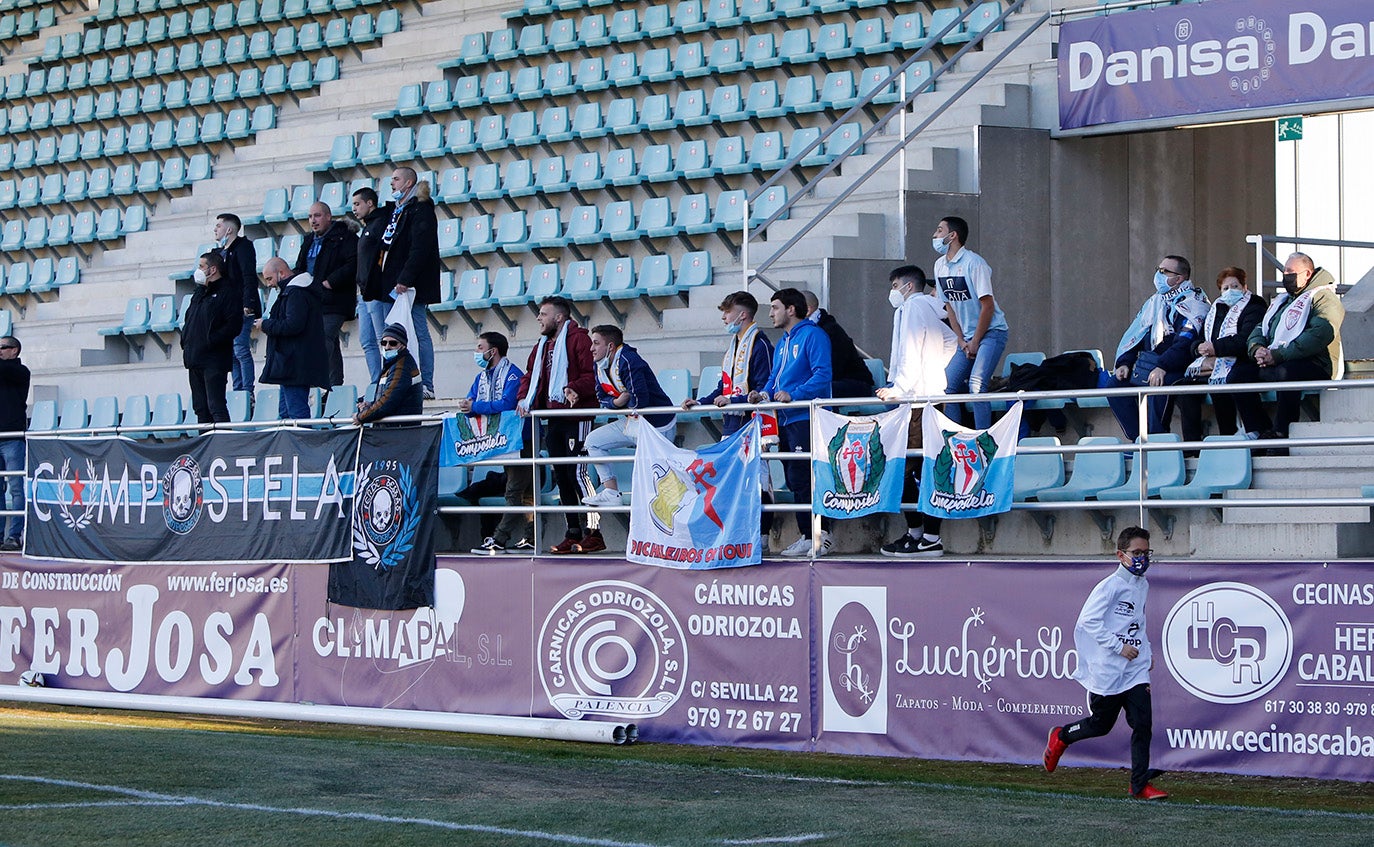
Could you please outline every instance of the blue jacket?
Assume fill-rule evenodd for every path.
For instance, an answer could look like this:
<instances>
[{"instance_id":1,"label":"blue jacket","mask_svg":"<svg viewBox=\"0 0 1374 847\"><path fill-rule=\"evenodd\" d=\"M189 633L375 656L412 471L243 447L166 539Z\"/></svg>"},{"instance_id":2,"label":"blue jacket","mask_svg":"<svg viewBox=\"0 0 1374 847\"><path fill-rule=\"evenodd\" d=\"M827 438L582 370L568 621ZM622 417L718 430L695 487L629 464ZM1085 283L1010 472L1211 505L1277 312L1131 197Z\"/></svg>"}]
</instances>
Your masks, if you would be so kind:
<instances>
[{"instance_id":1,"label":"blue jacket","mask_svg":"<svg viewBox=\"0 0 1374 847\"><path fill-rule=\"evenodd\" d=\"M617 355L617 374L629 395L628 409L665 407L673 405L662 388L648 363L630 345L621 345ZM661 428L674 420L675 414L664 414L645 415L645 420L654 428ZM598 379L596 387L596 393L601 406L605 408L614 408L614 399Z\"/></svg>"},{"instance_id":2,"label":"blue jacket","mask_svg":"<svg viewBox=\"0 0 1374 847\"><path fill-rule=\"evenodd\" d=\"M803 320L782 336L776 347L771 375L763 390L770 395L779 390L786 391L796 401L827 397L831 395L832 372L830 339L824 330L811 321ZM809 419L809 408L778 410L779 425Z\"/></svg>"},{"instance_id":3,"label":"blue jacket","mask_svg":"<svg viewBox=\"0 0 1374 847\"><path fill-rule=\"evenodd\" d=\"M502 395L500 400L478 401L479 386L486 372L479 372L474 380L467 397L473 404L469 414L476 415L498 414L505 411L513 411L517 405L520 384L524 373L512 362L504 381Z\"/></svg>"}]
</instances>

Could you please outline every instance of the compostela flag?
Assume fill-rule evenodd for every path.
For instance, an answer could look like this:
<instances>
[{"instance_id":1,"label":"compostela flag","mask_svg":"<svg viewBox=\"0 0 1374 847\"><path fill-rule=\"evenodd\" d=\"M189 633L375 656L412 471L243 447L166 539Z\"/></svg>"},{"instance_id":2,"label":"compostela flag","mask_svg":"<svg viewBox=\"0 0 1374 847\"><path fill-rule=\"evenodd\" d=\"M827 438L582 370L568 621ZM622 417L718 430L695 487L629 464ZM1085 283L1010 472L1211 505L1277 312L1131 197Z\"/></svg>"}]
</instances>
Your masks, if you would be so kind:
<instances>
[{"instance_id":1,"label":"compostela flag","mask_svg":"<svg viewBox=\"0 0 1374 847\"><path fill-rule=\"evenodd\" d=\"M453 467L519 452L523 443L523 421L515 411L506 411L496 415L471 415L457 414L446 417L443 422L443 435L440 447L440 466Z\"/></svg>"},{"instance_id":2,"label":"compostela flag","mask_svg":"<svg viewBox=\"0 0 1374 847\"><path fill-rule=\"evenodd\" d=\"M633 469L633 491L626 559L635 563L683 569L705 569L760 564L761 554L759 481L762 467L759 451L760 427L755 418L727 440L696 450L678 448L651 426L640 426Z\"/></svg>"},{"instance_id":3,"label":"compostela flag","mask_svg":"<svg viewBox=\"0 0 1374 847\"><path fill-rule=\"evenodd\" d=\"M824 449L813 453L813 511L824 516L839 518L858 517L876 513L900 511L900 507L911 406L902 405L877 416L852 417L836 414L824 409L815 409L815 443Z\"/></svg>"},{"instance_id":4,"label":"compostela flag","mask_svg":"<svg viewBox=\"0 0 1374 847\"><path fill-rule=\"evenodd\" d=\"M1013 498L1014 463L1023 405L1019 400L1000 421L987 430L972 430L961 427L928 404L922 416L924 457L920 489L920 508L923 513L941 518L970 518L1009 511Z\"/></svg>"}]
</instances>

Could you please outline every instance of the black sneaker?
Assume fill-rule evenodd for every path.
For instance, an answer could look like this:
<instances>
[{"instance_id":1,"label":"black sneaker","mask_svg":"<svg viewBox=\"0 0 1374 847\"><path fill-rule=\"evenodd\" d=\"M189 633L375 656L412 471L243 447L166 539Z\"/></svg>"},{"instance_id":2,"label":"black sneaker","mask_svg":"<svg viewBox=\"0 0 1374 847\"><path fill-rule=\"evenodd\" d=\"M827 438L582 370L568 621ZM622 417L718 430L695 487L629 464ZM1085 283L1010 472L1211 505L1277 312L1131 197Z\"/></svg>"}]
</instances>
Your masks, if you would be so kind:
<instances>
[{"instance_id":1,"label":"black sneaker","mask_svg":"<svg viewBox=\"0 0 1374 847\"><path fill-rule=\"evenodd\" d=\"M944 550L942 541L928 541L923 538L916 542L916 551L915 555L922 557L938 557L943 555Z\"/></svg>"},{"instance_id":2,"label":"black sneaker","mask_svg":"<svg viewBox=\"0 0 1374 847\"><path fill-rule=\"evenodd\" d=\"M509 554L529 557L534 555L537 549L530 539L521 539L520 541L506 548L505 552Z\"/></svg>"},{"instance_id":3,"label":"black sneaker","mask_svg":"<svg viewBox=\"0 0 1374 847\"><path fill-rule=\"evenodd\" d=\"M487 555L491 556L507 554L507 548L492 537L487 537L479 547L471 548L470 552L475 555Z\"/></svg>"},{"instance_id":4,"label":"black sneaker","mask_svg":"<svg viewBox=\"0 0 1374 847\"><path fill-rule=\"evenodd\" d=\"M903 533L899 538L881 547L880 551L882 555L894 557L911 557L917 555L917 539L911 537L910 533Z\"/></svg>"},{"instance_id":5,"label":"black sneaker","mask_svg":"<svg viewBox=\"0 0 1374 847\"><path fill-rule=\"evenodd\" d=\"M15 538L5 539L0 546L0 551L18 551L21 549L22 545L19 539Z\"/></svg>"}]
</instances>

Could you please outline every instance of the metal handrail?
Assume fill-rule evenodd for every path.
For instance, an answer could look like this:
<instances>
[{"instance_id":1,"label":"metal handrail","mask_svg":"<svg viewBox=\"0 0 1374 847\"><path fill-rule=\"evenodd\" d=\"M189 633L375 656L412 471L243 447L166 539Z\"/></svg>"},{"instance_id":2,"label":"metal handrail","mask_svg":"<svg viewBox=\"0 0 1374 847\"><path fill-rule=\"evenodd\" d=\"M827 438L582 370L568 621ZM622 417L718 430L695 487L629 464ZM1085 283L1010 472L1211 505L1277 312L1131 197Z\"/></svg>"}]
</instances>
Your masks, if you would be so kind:
<instances>
[{"instance_id":1,"label":"metal handrail","mask_svg":"<svg viewBox=\"0 0 1374 847\"><path fill-rule=\"evenodd\" d=\"M755 191L748 195L744 204L741 255L743 282L746 288L753 277L766 280L762 273L769 268L862 185L948 110L1004 59L1051 18L1050 11L1042 14L996 56L975 73L949 98L939 105L872 165L856 178L822 209L814 215L767 259L751 271L748 259L748 245L752 237L785 215L823 179L894 118L908 109L918 96L927 91L937 78L999 27L1028 0L1014 0L995 21L974 35L925 80L856 139L845 152L829 163L759 224L751 227L749 208L764 191L800 165L800 161L849 118L871 105L885 88L904 76L906 69L971 13L973 7L969 6L939 34L931 36L925 47L909 58L832 125L822 136L790 159Z\"/></svg>"}]
</instances>

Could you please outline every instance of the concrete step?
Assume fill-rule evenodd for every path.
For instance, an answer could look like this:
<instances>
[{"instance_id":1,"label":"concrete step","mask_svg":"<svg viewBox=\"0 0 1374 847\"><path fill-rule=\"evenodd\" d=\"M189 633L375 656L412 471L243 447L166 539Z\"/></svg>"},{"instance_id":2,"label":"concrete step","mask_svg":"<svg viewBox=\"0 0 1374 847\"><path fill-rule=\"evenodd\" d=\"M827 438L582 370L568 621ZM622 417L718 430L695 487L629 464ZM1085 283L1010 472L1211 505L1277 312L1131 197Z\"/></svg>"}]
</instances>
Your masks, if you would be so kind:
<instances>
[{"instance_id":1,"label":"concrete step","mask_svg":"<svg viewBox=\"0 0 1374 847\"><path fill-rule=\"evenodd\" d=\"M1291 438L1318 438L1367 437L1374 433L1367 420L1360 422L1341 421L1337 422L1325 420L1325 409L1323 409L1323 420L1319 422L1306 421L1293 423L1288 430ZM1333 445L1316 447L1293 447L1290 452L1295 456L1316 457L1319 462L1322 457L1370 456L1374 456L1374 446L1346 447Z\"/></svg>"},{"instance_id":2,"label":"concrete step","mask_svg":"<svg viewBox=\"0 0 1374 847\"><path fill-rule=\"evenodd\" d=\"M1355 387L1321 392L1319 400L1323 422L1337 423L1342 422L1367 422L1374 418L1374 384L1364 388L1364 380Z\"/></svg>"},{"instance_id":3,"label":"concrete step","mask_svg":"<svg viewBox=\"0 0 1374 847\"><path fill-rule=\"evenodd\" d=\"M1295 489L1291 484L1279 487L1265 488L1252 486L1249 490L1227 492L1225 498L1226 506L1223 510L1223 522L1228 525L1269 525L1277 522L1283 524L1296 523L1295 514L1312 511L1312 507L1296 507L1290 508L1258 507L1246 508L1235 504L1254 499L1283 499L1295 496ZM1346 507L1321 507L1320 520L1322 524L1370 524L1370 508L1366 506L1350 506ZM1342 486L1334 483L1306 496L1335 497L1360 497L1360 485Z\"/></svg>"},{"instance_id":4,"label":"concrete step","mask_svg":"<svg viewBox=\"0 0 1374 847\"><path fill-rule=\"evenodd\" d=\"M1290 457L1254 457L1252 464L1252 488L1276 488L1285 487L1291 490L1323 492L1311 496L1324 496L1328 488L1338 486L1355 487L1374 483L1374 453L1368 448L1355 448L1312 450L1307 454L1298 454L1298 448L1292 448Z\"/></svg>"}]
</instances>

